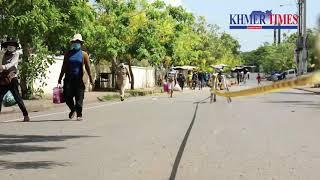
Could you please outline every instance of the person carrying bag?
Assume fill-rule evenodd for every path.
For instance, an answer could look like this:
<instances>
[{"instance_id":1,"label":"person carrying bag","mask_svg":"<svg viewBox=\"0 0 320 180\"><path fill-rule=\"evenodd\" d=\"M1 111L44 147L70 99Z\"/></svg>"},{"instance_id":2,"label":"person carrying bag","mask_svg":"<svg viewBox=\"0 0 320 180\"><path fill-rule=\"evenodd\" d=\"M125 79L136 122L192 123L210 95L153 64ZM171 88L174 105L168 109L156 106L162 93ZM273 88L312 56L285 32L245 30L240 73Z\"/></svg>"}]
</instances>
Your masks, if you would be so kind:
<instances>
[{"instance_id":1,"label":"person carrying bag","mask_svg":"<svg viewBox=\"0 0 320 180\"><path fill-rule=\"evenodd\" d=\"M4 55L2 60L2 64L0 66L0 111L1 113L2 104L4 96L6 95L9 90L12 94L19 107L23 114L24 118L23 122L27 122L31 120L30 119L28 115L28 112L21 97L19 93L19 83L17 78L19 57L19 53L16 51L19 46L18 41L14 38L7 38L7 41L2 44L1 47L6 49L6 51Z\"/></svg>"},{"instance_id":2,"label":"person carrying bag","mask_svg":"<svg viewBox=\"0 0 320 180\"><path fill-rule=\"evenodd\" d=\"M69 117L71 119L73 119L76 113L78 121L84 120L83 119L82 115L85 86L83 79L84 73L84 68L89 76L90 84L93 85L93 81L90 68L89 56L86 52L81 49L83 42L81 34L75 34L71 41L70 40L71 45L71 49L65 54L63 63L58 81L58 87L61 87L61 81L64 76L63 91L64 99L66 103L70 110Z\"/></svg>"}]
</instances>

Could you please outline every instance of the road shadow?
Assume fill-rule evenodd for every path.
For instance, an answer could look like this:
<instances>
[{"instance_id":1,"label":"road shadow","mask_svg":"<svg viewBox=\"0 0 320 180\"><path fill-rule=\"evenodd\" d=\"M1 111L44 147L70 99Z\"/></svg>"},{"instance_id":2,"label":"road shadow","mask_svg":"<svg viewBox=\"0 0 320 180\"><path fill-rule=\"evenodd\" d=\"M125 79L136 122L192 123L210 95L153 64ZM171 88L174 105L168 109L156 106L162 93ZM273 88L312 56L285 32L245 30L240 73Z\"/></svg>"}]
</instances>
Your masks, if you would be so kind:
<instances>
[{"instance_id":1,"label":"road shadow","mask_svg":"<svg viewBox=\"0 0 320 180\"><path fill-rule=\"evenodd\" d=\"M293 105L294 106L305 108L309 108L320 109L320 104L318 103L313 102L315 101L292 101L289 100L285 101L267 101L264 103L279 104L285 104L291 106Z\"/></svg>"},{"instance_id":2,"label":"road shadow","mask_svg":"<svg viewBox=\"0 0 320 180\"><path fill-rule=\"evenodd\" d=\"M32 120L28 122L24 122L20 120L5 122L0 122L0 124L4 124L17 123L38 123L53 122L80 122L77 120L63 119L47 120L34 120L30 119Z\"/></svg>"},{"instance_id":3,"label":"road shadow","mask_svg":"<svg viewBox=\"0 0 320 180\"><path fill-rule=\"evenodd\" d=\"M59 163L52 161L40 161L22 162L18 162L4 161L0 160L0 170L16 169L17 170L34 169L50 169L57 166L66 166L70 164L68 163Z\"/></svg>"},{"instance_id":4,"label":"road shadow","mask_svg":"<svg viewBox=\"0 0 320 180\"><path fill-rule=\"evenodd\" d=\"M313 101L298 101L294 100L290 101L291 100L288 100L284 101L265 101L265 103L269 103L280 104L304 104L308 103L309 104L313 104Z\"/></svg>"},{"instance_id":5,"label":"road shadow","mask_svg":"<svg viewBox=\"0 0 320 180\"><path fill-rule=\"evenodd\" d=\"M54 142L60 142L72 139L87 138L93 138L98 136L90 136L74 135L56 136L34 135L14 135L0 134L0 156L11 155L18 153L42 152L57 151L66 148L64 147L53 147L43 146L39 145L39 143ZM13 169L21 170L24 169L49 169L58 166L66 166L70 163L61 163L50 161L41 161L19 162L15 162L0 160L0 170ZM38 143L37 145L26 145L26 143Z\"/></svg>"},{"instance_id":6,"label":"road shadow","mask_svg":"<svg viewBox=\"0 0 320 180\"><path fill-rule=\"evenodd\" d=\"M98 136L90 136L74 135L56 136L34 135L14 135L0 134L0 156L4 157L6 155L13 155L19 153L46 152L52 151L56 151L67 148L65 147L43 146L39 145L39 143L56 142L60 142L72 139L87 138L93 138ZM58 166L67 165L66 163L59 163L50 161L20 162L13 162L0 160L0 169L4 170L5 169L33 169L46 168L50 168L54 166ZM37 144L35 145L27 145L27 143Z\"/></svg>"},{"instance_id":7,"label":"road shadow","mask_svg":"<svg viewBox=\"0 0 320 180\"><path fill-rule=\"evenodd\" d=\"M41 152L54 151L62 149L65 149L62 147L46 147L40 146L22 145L0 145L0 154L1 156L5 155L9 155L17 153L35 152Z\"/></svg>"}]
</instances>

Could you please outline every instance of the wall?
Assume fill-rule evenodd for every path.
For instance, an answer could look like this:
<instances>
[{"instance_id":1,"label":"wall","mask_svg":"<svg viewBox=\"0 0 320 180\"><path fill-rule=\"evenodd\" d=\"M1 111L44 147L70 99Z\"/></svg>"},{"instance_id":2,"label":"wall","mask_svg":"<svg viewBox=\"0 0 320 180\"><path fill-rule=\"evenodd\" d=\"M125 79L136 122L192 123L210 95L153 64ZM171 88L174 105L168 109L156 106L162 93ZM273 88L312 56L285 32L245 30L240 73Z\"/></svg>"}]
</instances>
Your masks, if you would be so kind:
<instances>
[{"instance_id":1,"label":"wall","mask_svg":"<svg viewBox=\"0 0 320 180\"><path fill-rule=\"evenodd\" d=\"M135 89L144 88L150 88L155 86L155 69L153 68L142 67L132 66L132 70L134 75L135 87ZM129 89L130 89L131 86L128 82L126 88Z\"/></svg>"},{"instance_id":2,"label":"wall","mask_svg":"<svg viewBox=\"0 0 320 180\"><path fill-rule=\"evenodd\" d=\"M56 56L58 57L54 57L55 61L51 66L50 65L46 72L46 78L42 80L47 84L47 85L43 87L42 88L45 94L52 94L53 88L57 86L58 82L58 80L60 73L63 62L63 56ZM40 88L40 83L37 79L34 84L34 88Z\"/></svg>"},{"instance_id":3,"label":"wall","mask_svg":"<svg viewBox=\"0 0 320 180\"><path fill-rule=\"evenodd\" d=\"M147 88L154 87L155 85L155 70L152 68L139 67L133 66L132 69L134 74L135 82L135 88L139 89L140 88ZM42 88L45 94L52 94L53 88L57 86L57 84L61 69L63 61L63 56L56 56L58 57L54 57L55 61L48 69L46 73L46 77L44 81L47 85L43 87ZM86 88L87 92L89 89L88 82L88 78L86 75L84 79L87 89ZM40 87L40 82L36 81L34 85L35 89ZM91 67L91 71L94 73L95 72L94 67ZM126 88L130 89L130 84L128 83ZM93 74L93 78L95 77Z\"/></svg>"}]
</instances>

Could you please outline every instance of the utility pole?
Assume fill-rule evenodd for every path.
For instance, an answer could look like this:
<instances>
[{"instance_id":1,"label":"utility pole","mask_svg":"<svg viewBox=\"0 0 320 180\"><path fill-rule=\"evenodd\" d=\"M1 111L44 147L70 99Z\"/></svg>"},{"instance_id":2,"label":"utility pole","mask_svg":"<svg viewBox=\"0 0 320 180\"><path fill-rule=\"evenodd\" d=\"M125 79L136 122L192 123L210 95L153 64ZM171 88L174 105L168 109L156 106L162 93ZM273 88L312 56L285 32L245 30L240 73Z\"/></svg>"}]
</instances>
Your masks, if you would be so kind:
<instances>
[{"instance_id":1,"label":"utility pole","mask_svg":"<svg viewBox=\"0 0 320 180\"><path fill-rule=\"evenodd\" d=\"M301 39L302 41L302 3L301 1L303 0L298 0L298 15L299 19L298 24L298 33L296 45L296 60L297 70L298 75L301 75L302 64L301 51L303 48L302 43Z\"/></svg>"},{"instance_id":2,"label":"utility pole","mask_svg":"<svg viewBox=\"0 0 320 180\"><path fill-rule=\"evenodd\" d=\"M297 58L298 74L301 75L306 73L307 71L307 36L306 17L306 0L299 0L298 2L299 22L298 35L296 52Z\"/></svg>"},{"instance_id":3,"label":"utility pole","mask_svg":"<svg viewBox=\"0 0 320 180\"><path fill-rule=\"evenodd\" d=\"M303 33L302 31L303 35L303 47L302 56L303 68L302 66L303 70L303 74L307 73L308 60L307 45L307 13L306 4L306 0L302 0L303 2L303 7L302 5L303 11L302 10L303 14Z\"/></svg>"},{"instance_id":4,"label":"utility pole","mask_svg":"<svg viewBox=\"0 0 320 180\"><path fill-rule=\"evenodd\" d=\"M278 45L282 44L281 43L281 26L280 28L281 24L279 22L278 33Z\"/></svg>"},{"instance_id":5,"label":"utility pole","mask_svg":"<svg viewBox=\"0 0 320 180\"><path fill-rule=\"evenodd\" d=\"M274 30L274 45L276 45L277 41L277 32L275 28Z\"/></svg>"}]
</instances>

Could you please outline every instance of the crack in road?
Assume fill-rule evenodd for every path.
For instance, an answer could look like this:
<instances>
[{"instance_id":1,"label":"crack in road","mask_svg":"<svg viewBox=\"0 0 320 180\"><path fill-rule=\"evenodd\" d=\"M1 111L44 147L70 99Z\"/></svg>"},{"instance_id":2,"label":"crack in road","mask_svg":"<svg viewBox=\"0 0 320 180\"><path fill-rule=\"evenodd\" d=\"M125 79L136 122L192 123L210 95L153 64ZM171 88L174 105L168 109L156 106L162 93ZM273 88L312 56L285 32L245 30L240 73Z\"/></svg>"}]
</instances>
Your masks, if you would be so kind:
<instances>
[{"instance_id":1,"label":"crack in road","mask_svg":"<svg viewBox=\"0 0 320 180\"><path fill-rule=\"evenodd\" d=\"M207 98L198 102L196 102L196 106L193 117L188 129L180 146L179 150L175 159L174 163L169 180L175 180L178 170L180 163L181 160L189 137L194 124L196 119L198 110L199 108L199 104L203 103L206 100L210 98L210 97Z\"/></svg>"}]
</instances>

